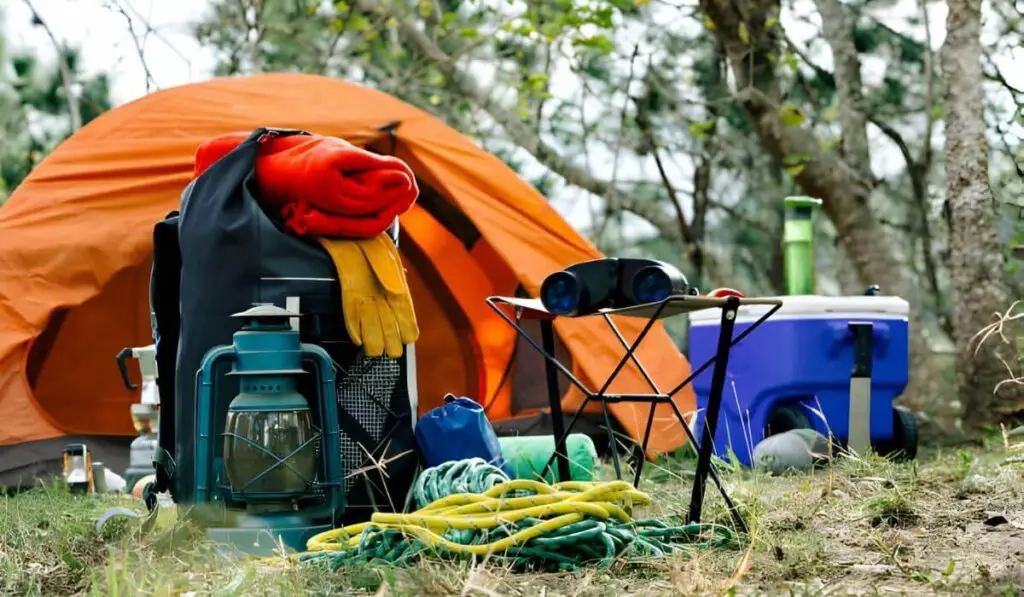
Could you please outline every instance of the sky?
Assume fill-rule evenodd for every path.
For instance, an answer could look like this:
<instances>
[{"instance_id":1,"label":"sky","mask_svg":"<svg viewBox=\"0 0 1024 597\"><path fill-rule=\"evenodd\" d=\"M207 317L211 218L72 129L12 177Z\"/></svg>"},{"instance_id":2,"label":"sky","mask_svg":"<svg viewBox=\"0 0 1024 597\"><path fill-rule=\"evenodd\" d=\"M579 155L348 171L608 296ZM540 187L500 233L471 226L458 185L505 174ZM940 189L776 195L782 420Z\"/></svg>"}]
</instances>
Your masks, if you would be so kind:
<instances>
[{"instance_id":1,"label":"sky","mask_svg":"<svg viewBox=\"0 0 1024 597\"><path fill-rule=\"evenodd\" d=\"M128 20L114 6L119 5L134 18L140 39L145 29L142 22L148 22L159 34L151 34L143 45L146 61L159 87L163 88L208 79L213 65L213 58L203 51L190 32L190 24L198 21L208 4L207 0L120 0L115 4L106 0L31 0L36 9L51 28L56 37L80 48L86 70L94 72L108 72L112 78L114 98L118 104L146 95L146 77L133 37L128 28ZM53 56L53 46L43 30L30 24L31 13L24 0L0 0L5 35L13 47L35 47L42 55Z\"/></svg>"},{"instance_id":2,"label":"sky","mask_svg":"<svg viewBox=\"0 0 1024 597\"><path fill-rule=\"evenodd\" d=\"M58 37L81 47L88 70L111 72L114 82L114 96L120 101L130 101L146 93L145 77L137 49L128 28L128 21L115 7L123 7L135 20L140 35L143 30L141 23L146 22L160 33L145 40L144 49L146 60L162 88L208 78L213 62L212 57L203 51L190 32L190 25L199 20L208 5L207 0L30 0ZM14 46L34 46L43 53L52 54L52 45L41 28L30 26L30 12L25 0L1 0L0 7L4 15L3 29ZM899 0L885 12L894 28L910 32L914 29L902 22L904 17L917 11L917 0ZM946 9L943 3L935 2L930 9L933 46L937 51L944 37ZM799 39L814 35L813 27L784 16L787 32ZM1024 68L1004 68L1005 72L1024 85ZM813 16L813 3L801 1L796 12ZM1024 50L1020 56L1003 58L1005 67L1024 62ZM870 67L866 66L866 83L870 83ZM830 66L828 56L822 56L823 66Z\"/></svg>"}]
</instances>

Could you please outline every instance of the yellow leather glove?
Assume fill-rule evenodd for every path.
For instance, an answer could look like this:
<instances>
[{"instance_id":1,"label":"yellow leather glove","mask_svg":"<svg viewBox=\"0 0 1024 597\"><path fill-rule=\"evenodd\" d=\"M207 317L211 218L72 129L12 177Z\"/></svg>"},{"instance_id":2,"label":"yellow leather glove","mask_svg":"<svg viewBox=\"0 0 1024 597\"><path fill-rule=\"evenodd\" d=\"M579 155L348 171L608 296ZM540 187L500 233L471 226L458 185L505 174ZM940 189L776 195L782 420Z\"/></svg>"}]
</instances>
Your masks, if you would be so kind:
<instances>
[{"instance_id":1,"label":"yellow leather glove","mask_svg":"<svg viewBox=\"0 0 1024 597\"><path fill-rule=\"evenodd\" d=\"M334 261L340 280L344 317L348 333L354 344L363 346L366 356L376 357L386 353L390 358L398 358L404 353L404 345L417 341L419 331L405 273L396 247L385 232L370 239L342 239L320 238L319 241Z\"/></svg>"}]
</instances>

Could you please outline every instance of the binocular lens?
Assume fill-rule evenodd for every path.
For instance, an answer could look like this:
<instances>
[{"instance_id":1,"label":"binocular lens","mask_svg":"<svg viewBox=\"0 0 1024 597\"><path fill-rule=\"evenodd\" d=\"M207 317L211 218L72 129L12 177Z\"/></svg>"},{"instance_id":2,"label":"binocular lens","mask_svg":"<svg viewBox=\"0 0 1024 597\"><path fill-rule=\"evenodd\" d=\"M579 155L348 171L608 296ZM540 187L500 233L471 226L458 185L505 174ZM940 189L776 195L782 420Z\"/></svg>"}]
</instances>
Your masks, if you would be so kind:
<instances>
[{"instance_id":1,"label":"binocular lens","mask_svg":"<svg viewBox=\"0 0 1024 597\"><path fill-rule=\"evenodd\" d=\"M658 302L666 299L673 291L672 280L666 272L657 266L649 266L640 270L634 277L633 292L635 299L642 304Z\"/></svg>"},{"instance_id":2,"label":"binocular lens","mask_svg":"<svg viewBox=\"0 0 1024 597\"><path fill-rule=\"evenodd\" d=\"M580 299L580 284L573 274L564 271L553 274L546 279L541 290L541 300L547 310L553 314L565 316L574 314L579 305Z\"/></svg>"}]
</instances>

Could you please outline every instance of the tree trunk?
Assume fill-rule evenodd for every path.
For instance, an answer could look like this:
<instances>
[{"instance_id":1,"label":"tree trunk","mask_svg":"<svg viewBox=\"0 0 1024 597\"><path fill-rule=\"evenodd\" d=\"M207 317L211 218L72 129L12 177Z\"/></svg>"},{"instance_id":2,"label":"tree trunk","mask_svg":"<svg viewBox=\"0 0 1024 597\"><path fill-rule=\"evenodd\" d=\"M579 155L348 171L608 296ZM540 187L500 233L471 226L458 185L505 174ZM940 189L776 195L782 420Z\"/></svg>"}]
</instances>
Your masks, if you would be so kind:
<instances>
[{"instance_id":1,"label":"tree trunk","mask_svg":"<svg viewBox=\"0 0 1024 597\"><path fill-rule=\"evenodd\" d=\"M723 43L732 64L739 99L764 148L779 162L792 155L812 156L793 177L807 194L823 200L823 212L833 223L840 243L863 284L879 284L885 293L909 298L912 294L907 277L883 228L871 211L868 203L872 182L829 151L824 151L812 131L783 119L778 80L774 68L781 43L780 0L701 0L700 6L714 24L714 30ZM900 401L915 410L926 410L939 396L940 373L933 359L920 314L912 309L910 315L910 383Z\"/></svg>"},{"instance_id":2,"label":"tree trunk","mask_svg":"<svg viewBox=\"0 0 1024 597\"><path fill-rule=\"evenodd\" d=\"M1000 338L997 334L978 351L970 339L993 320L993 313L1005 311L1009 305L1002 252L997 239L994 201L988 178L988 148L985 131L982 79L981 0L948 0L947 33L941 53L942 68L946 85L945 102L947 199L950 212L950 289L957 356L957 379L960 399L965 407L965 426L974 429L1000 415L1017 411L1016 391L1009 391L998 400L994 398L994 388L1010 374L995 354Z\"/></svg>"},{"instance_id":3,"label":"tree trunk","mask_svg":"<svg viewBox=\"0 0 1024 597\"><path fill-rule=\"evenodd\" d=\"M853 169L862 180L872 180L871 157L867 133L868 116L863 93L860 57L856 49L853 36L853 23L847 7L838 0L816 0L816 5L822 21L822 35L832 52L841 131L842 160ZM836 263L839 267L836 277L842 294L858 294L864 291L864 286L846 252L845 246L841 244L836 247Z\"/></svg>"},{"instance_id":4,"label":"tree trunk","mask_svg":"<svg viewBox=\"0 0 1024 597\"><path fill-rule=\"evenodd\" d=\"M867 133L867 118L863 89L860 58L855 46L853 36L853 24L847 9L839 0L816 0L816 5L822 21L822 33L832 52L837 95L839 100L839 118L842 134L843 160L869 181L871 176L869 147Z\"/></svg>"}]
</instances>

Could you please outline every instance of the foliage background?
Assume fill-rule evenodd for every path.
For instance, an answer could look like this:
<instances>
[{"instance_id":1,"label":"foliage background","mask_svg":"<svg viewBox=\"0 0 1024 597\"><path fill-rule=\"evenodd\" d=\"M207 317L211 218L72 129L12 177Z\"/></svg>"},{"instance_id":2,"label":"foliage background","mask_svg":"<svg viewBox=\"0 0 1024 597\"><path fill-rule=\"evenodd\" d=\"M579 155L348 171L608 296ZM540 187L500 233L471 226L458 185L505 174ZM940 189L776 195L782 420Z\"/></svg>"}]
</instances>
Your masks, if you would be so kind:
<instances>
[{"instance_id":1,"label":"foliage background","mask_svg":"<svg viewBox=\"0 0 1024 597\"><path fill-rule=\"evenodd\" d=\"M977 369L965 346L977 331L1019 296L1024 277L1016 261L1004 255L998 281L956 281L962 266L951 267L951 255L975 255L963 263L979 263L987 242L998 239L1002 251L1022 235L1013 204L1024 201L1023 91L1012 84L1024 59L1021 35L1024 3L1016 0L988 0L977 17L981 33L965 38L978 44L977 85L982 88L986 181L992 198L965 206L989 218L958 247L951 232L958 197L946 175L946 127L953 99L940 49L954 39L942 26L971 27L950 17L975 14L935 0L752 0L738 3L725 0L354 0L334 2L299 0L210 0L188 30L220 76L277 70L319 73L371 85L430 111L496 154L544 193L605 252L621 255L642 254L674 262L702 289L728 285L756 295L782 292L781 199L790 194L812 194L826 200L816 248L822 294L858 293L874 282L912 302L914 313L914 380L905 401L932 418L962 410L964 397L989 400L997 377L1007 373L985 350L988 368ZM60 50L56 60L45 60L23 49L4 47L0 56L0 201L62 138L111 106L109 77L83 70L76 48L67 47L34 12L31 22L16 25L44 30ZM123 17L136 43L149 88L161 77L146 65L146 43L161 32L128 0L95 0ZM975 314L962 309L968 287L991 285ZM1002 417L1016 414L1019 398L1014 392L996 397ZM685 348L684 326L671 329ZM955 379L953 361L971 379Z\"/></svg>"}]
</instances>

